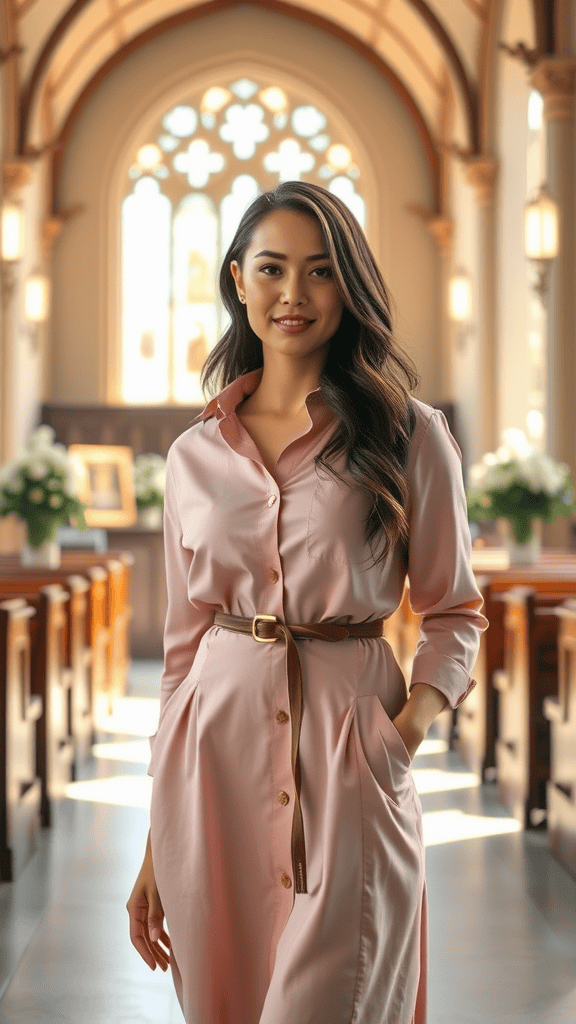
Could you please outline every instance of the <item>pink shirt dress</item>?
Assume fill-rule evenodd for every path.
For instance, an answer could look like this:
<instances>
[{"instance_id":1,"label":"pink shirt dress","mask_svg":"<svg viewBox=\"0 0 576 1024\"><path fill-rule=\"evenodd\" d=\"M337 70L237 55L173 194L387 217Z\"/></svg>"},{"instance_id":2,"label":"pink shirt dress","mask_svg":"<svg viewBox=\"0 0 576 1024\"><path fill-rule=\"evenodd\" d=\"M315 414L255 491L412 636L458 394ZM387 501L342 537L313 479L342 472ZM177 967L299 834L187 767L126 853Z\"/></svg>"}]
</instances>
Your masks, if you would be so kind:
<instances>
[{"instance_id":1,"label":"pink shirt dress","mask_svg":"<svg viewBox=\"0 0 576 1024\"><path fill-rule=\"evenodd\" d=\"M409 754L392 721L407 700L407 684L386 639L296 640L302 669L303 711L300 738L301 804L306 845L307 893L295 893L291 861L291 833L294 792L285 643L257 643L253 637L212 624L215 610L246 616L274 613L286 623L355 622L389 616L399 605L407 572L412 608L423 617L410 682L435 685L455 708L477 683L470 676L487 621L471 566L471 546L459 449L442 412L414 398L418 418L407 462L411 489L409 550L403 554L398 543L375 569L362 533L368 498L317 469L313 459L339 425L316 388L306 396L310 428L283 449L271 475L234 410L261 380L262 367L240 377L224 389L173 443L168 455L164 526L168 603L158 729L151 738L151 845L156 880L171 940L171 972L186 1024L426 1024L427 906L421 804L414 785ZM335 467L344 471L342 453Z\"/></svg>"}]
</instances>

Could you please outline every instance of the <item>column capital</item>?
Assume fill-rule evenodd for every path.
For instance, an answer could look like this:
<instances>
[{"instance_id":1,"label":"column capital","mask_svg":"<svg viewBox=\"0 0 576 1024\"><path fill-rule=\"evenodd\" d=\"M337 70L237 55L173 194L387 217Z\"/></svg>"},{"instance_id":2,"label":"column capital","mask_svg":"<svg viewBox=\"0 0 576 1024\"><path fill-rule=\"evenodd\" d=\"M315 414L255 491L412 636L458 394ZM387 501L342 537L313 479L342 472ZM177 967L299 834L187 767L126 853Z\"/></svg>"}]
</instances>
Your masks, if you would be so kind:
<instances>
[{"instance_id":1,"label":"column capital","mask_svg":"<svg viewBox=\"0 0 576 1024\"><path fill-rule=\"evenodd\" d=\"M454 230L454 222L452 218L444 215L440 215L430 219L427 223L427 227L437 244L440 255L445 259L449 256L451 249L452 241Z\"/></svg>"},{"instance_id":2,"label":"column capital","mask_svg":"<svg viewBox=\"0 0 576 1024\"><path fill-rule=\"evenodd\" d=\"M48 261L51 256L54 243L56 239L60 234L65 223L63 218L55 216L50 216L43 219L41 227L41 239L44 258Z\"/></svg>"},{"instance_id":3,"label":"column capital","mask_svg":"<svg viewBox=\"0 0 576 1024\"><path fill-rule=\"evenodd\" d=\"M490 207L493 202L496 182L499 168L499 162L496 158L485 155L472 155L465 159L466 174L467 180L476 190L477 200L480 207Z\"/></svg>"},{"instance_id":4,"label":"column capital","mask_svg":"<svg viewBox=\"0 0 576 1024\"><path fill-rule=\"evenodd\" d=\"M3 193L13 199L18 199L22 190L31 181L32 175L32 170L30 164L25 161L4 161L1 168L2 172L2 187Z\"/></svg>"},{"instance_id":5,"label":"column capital","mask_svg":"<svg viewBox=\"0 0 576 1024\"><path fill-rule=\"evenodd\" d=\"M530 76L530 84L541 93L544 101L543 117L546 121L562 119L574 119L575 113L576 79L576 59L572 57L552 55L547 55L538 62Z\"/></svg>"},{"instance_id":6,"label":"column capital","mask_svg":"<svg viewBox=\"0 0 576 1024\"><path fill-rule=\"evenodd\" d=\"M453 219L441 213L436 213L432 210L418 203L408 203L405 207L408 211L418 217L425 225L437 243L441 254L443 257L448 255L450 251L451 240L453 232Z\"/></svg>"}]
</instances>

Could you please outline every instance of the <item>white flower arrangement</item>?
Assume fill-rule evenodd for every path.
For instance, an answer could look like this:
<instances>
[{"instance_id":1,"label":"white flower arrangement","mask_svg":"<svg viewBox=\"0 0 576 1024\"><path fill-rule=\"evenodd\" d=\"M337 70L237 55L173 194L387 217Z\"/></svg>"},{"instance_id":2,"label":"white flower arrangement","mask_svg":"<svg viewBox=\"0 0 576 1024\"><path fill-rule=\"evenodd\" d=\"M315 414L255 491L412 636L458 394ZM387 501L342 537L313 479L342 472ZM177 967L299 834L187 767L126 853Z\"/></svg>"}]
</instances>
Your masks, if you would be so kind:
<instances>
[{"instance_id":1,"label":"white flower arrangement","mask_svg":"<svg viewBox=\"0 0 576 1024\"><path fill-rule=\"evenodd\" d=\"M166 460L158 454L151 453L138 456L134 462L134 480L136 504L138 509L158 508L163 509L166 480Z\"/></svg>"},{"instance_id":2,"label":"white flower arrangement","mask_svg":"<svg viewBox=\"0 0 576 1024\"><path fill-rule=\"evenodd\" d=\"M550 522L559 517L567 517L576 513L573 485L568 464L556 462L545 453L532 447L521 429L509 428L502 431L500 444L495 453L487 452L479 462L469 468L470 485L466 493L469 520L494 520L502 517L510 522L516 543L525 544L532 535L532 519L537 518Z\"/></svg>"},{"instance_id":3,"label":"white flower arrangement","mask_svg":"<svg viewBox=\"0 0 576 1024\"><path fill-rule=\"evenodd\" d=\"M31 547L38 547L47 541L53 540L60 526L68 523L71 517L80 528L87 529L84 513L86 505L78 499L78 483L82 469L81 465L67 451L65 445L53 441L55 433L52 427L42 424L31 435L27 446L21 447L14 458L0 467L0 517L14 513L26 524L28 531L28 542Z\"/></svg>"}]
</instances>

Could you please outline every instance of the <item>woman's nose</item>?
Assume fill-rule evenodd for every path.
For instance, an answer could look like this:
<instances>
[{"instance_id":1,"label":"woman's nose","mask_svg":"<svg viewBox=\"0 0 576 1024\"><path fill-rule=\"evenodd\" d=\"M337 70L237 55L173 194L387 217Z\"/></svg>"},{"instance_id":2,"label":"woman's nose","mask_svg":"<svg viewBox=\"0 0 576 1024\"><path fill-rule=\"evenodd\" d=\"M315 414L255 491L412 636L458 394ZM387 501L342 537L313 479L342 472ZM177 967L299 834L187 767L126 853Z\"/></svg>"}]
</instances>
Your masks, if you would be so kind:
<instances>
[{"instance_id":1,"label":"woman's nose","mask_svg":"<svg viewBox=\"0 0 576 1024\"><path fill-rule=\"evenodd\" d=\"M285 304L292 305L299 305L305 302L306 300L305 290L302 282L296 278L285 281L282 296L282 300Z\"/></svg>"}]
</instances>

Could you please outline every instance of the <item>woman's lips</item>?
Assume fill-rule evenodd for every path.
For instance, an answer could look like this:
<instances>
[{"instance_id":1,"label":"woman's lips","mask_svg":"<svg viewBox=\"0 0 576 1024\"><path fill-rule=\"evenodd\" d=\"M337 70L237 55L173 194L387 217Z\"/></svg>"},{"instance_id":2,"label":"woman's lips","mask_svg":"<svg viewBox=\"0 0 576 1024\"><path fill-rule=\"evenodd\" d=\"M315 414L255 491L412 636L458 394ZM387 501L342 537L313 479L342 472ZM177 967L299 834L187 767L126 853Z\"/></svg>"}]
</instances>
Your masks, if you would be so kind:
<instances>
[{"instance_id":1,"label":"woman's lips","mask_svg":"<svg viewBox=\"0 0 576 1024\"><path fill-rule=\"evenodd\" d=\"M286 318L278 319L273 320L275 324L283 333L292 334L296 334L301 333L307 329L315 320L303 320L300 318Z\"/></svg>"}]
</instances>

